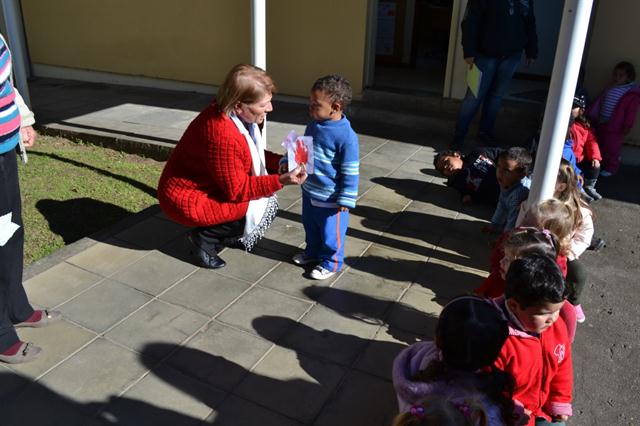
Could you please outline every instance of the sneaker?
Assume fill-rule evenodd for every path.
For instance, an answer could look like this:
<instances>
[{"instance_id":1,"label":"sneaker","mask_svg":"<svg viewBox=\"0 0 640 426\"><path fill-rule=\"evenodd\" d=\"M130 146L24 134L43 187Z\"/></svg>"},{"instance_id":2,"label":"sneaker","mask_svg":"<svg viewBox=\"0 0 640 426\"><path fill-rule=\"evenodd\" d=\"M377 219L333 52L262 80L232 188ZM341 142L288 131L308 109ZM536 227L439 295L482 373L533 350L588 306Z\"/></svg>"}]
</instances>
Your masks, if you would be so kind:
<instances>
[{"instance_id":1,"label":"sneaker","mask_svg":"<svg viewBox=\"0 0 640 426\"><path fill-rule=\"evenodd\" d=\"M594 237L591 242L590 246L587 248L590 250L597 251L595 252L599 251L606 246L605 242L602 238Z\"/></svg>"},{"instance_id":2,"label":"sneaker","mask_svg":"<svg viewBox=\"0 0 640 426\"><path fill-rule=\"evenodd\" d=\"M585 193L588 195L595 201L602 199L602 195L597 192L594 186L585 186L584 189Z\"/></svg>"},{"instance_id":3,"label":"sneaker","mask_svg":"<svg viewBox=\"0 0 640 426\"><path fill-rule=\"evenodd\" d=\"M599 174L600 177L609 177L613 176L613 173L605 170L601 170Z\"/></svg>"},{"instance_id":4,"label":"sneaker","mask_svg":"<svg viewBox=\"0 0 640 426\"><path fill-rule=\"evenodd\" d=\"M578 323L582 323L585 322L586 318L583 310L580 304L574 306L576 314L576 319Z\"/></svg>"},{"instance_id":5,"label":"sneaker","mask_svg":"<svg viewBox=\"0 0 640 426\"><path fill-rule=\"evenodd\" d=\"M319 280L323 280L335 275L336 272L332 271L330 271L322 266L318 265L311 271L310 276L312 279Z\"/></svg>"},{"instance_id":6,"label":"sneaker","mask_svg":"<svg viewBox=\"0 0 640 426\"><path fill-rule=\"evenodd\" d=\"M302 252L293 256L292 261L297 265L306 265L312 263L317 263L318 259L313 258L306 256L304 252Z\"/></svg>"},{"instance_id":7,"label":"sneaker","mask_svg":"<svg viewBox=\"0 0 640 426\"><path fill-rule=\"evenodd\" d=\"M592 197L584 191L584 187L580 193L582 199L588 204L589 204L594 201L594 198Z\"/></svg>"}]
</instances>

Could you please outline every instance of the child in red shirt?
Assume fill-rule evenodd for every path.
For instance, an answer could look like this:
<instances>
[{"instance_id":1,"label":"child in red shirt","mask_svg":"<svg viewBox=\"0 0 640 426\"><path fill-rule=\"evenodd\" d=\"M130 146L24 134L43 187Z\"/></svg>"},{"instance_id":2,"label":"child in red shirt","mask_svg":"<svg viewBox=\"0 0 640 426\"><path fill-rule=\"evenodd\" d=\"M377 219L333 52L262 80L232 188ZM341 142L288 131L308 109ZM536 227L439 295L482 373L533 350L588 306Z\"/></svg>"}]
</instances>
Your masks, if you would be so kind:
<instances>
[{"instance_id":1,"label":"child in red shirt","mask_svg":"<svg viewBox=\"0 0 640 426\"><path fill-rule=\"evenodd\" d=\"M559 313L566 299L567 289L559 267L554 260L546 256L532 255L515 260L507 266L505 297L495 300L509 320L509 335L494 365L513 376L515 381L513 397L515 403L524 407L526 413L530 414L529 425L546 425L550 424L563 425L572 413L572 399L573 375L571 353L571 344L565 323Z\"/></svg>"}]
</instances>

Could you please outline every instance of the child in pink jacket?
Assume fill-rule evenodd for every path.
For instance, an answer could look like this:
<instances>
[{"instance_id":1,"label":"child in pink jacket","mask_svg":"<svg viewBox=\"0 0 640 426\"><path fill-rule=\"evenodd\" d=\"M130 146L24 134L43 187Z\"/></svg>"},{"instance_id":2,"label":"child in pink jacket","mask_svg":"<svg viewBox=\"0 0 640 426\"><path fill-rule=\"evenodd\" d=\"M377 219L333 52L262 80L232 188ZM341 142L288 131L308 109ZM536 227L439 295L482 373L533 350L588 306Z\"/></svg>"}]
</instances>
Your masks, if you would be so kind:
<instances>
[{"instance_id":1,"label":"child in pink jacket","mask_svg":"<svg viewBox=\"0 0 640 426\"><path fill-rule=\"evenodd\" d=\"M605 89L588 110L588 116L596 125L596 132L603 158L600 175L604 177L610 176L618 171L620 163L620 153L624 139L633 127L640 104L640 86L634 81L636 77L634 66L628 62L620 62L614 68L612 85Z\"/></svg>"}]
</instances>

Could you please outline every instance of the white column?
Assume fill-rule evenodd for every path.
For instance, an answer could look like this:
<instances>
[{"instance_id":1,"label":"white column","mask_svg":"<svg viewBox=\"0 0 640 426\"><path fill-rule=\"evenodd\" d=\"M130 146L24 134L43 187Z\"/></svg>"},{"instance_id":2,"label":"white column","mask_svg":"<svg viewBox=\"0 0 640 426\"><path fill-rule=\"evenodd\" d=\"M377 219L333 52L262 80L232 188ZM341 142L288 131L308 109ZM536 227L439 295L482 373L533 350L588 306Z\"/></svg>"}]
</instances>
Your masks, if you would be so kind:
<instances>
[{"instance_id":1,"label":"white column","mask_svg":"<svg viewBox=\"0 0 640 426\"><path fill-rule=\"evenodd\" d=\"M266 0L251 0L252 37L252 64L265 70L266 70Z\"/></svg>"},{"instance_id":2,"label":"white column","mask_svg":"<svg viewBox=\"0 0 640 426\"><path fill-rule=\"evenodd\" d=\"M545 110L537 154L535 170L533 174L530 194L526 205L535 204L543 200L553 197L558 170L562 156L562 148L565 141L573 99L579 73L588 29L593 0L565 0L564 10L551 79Z\"/></svg>"},{"instance_id":3,"label":"white column","mask_svg":"<svg viewBox=\"0 0 640 426\"><path fill-rule=\"evenodd\" d=\"M27 78L29 70L29 59L26 52L26 44L24 38L24 31L22 23L22 19L21 10L17 0L1 0L2 10L4 17L7 34L5 35L11 51L14 79L14 84L22 96L26 104L31 107Z\"/></svg>"}]
</instances>

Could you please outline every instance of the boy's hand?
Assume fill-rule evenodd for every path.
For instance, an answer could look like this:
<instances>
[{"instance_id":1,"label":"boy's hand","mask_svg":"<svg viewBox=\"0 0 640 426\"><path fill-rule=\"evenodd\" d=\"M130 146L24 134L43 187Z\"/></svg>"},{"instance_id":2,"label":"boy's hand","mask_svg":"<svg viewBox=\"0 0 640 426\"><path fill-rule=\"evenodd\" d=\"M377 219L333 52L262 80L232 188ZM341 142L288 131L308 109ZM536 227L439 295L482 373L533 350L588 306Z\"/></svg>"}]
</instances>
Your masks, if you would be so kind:
<instances>
[{"instance_id":1,"label":"boy's hand","mask_svg":"<svg viewBox=\"0 0 640 426\"><path fill-rule=\"evenodd\" d=\"M561 422L565 422L567 421L569 416L565 415L556 415L552 417L554 421Z\"/></svg>"},{"instance_id":2,"label":"boy's hand","mask_svg":"<svg viewBox=\"0 0 640 426\"><path fill-rule=\"evenodd\" d=\"M596 159L593 159L591 165L592 163L592 167L597 168L601 167L600 166L600 161Z\"/></svg>"},{"instance_id":3,"label":"boy's hand","mask_svg":"<svg viewBox=\"0 0 640 426\"><path fill-rule=\"evenodd\" d=\"M37 137L37 133L36 132L33 128L32 126L27 126L20 129L21 136L23 144L26 148L32 148L35 143Z\"/></svg>"},{"instance_id":4,"label":"boy's hand","mask_svg":"<svg viewBox=\"0 0 640 426\"><path fill-rule=\"evenodd\" d=\"M473 201L471 195L467 194L462 197L462 203L466 205L469 205L473 203Z\"/></svg>"},{"instance_id":5,"label":"boy's hand","mask_svg":"<svg viewBox=\"0 0 640 426\"><path fill-rule=\"evenodd\" d=\"M344 206L338 206L338 211L341 212L349 212L349 208Z\"/></svg>"}]
</instances>

